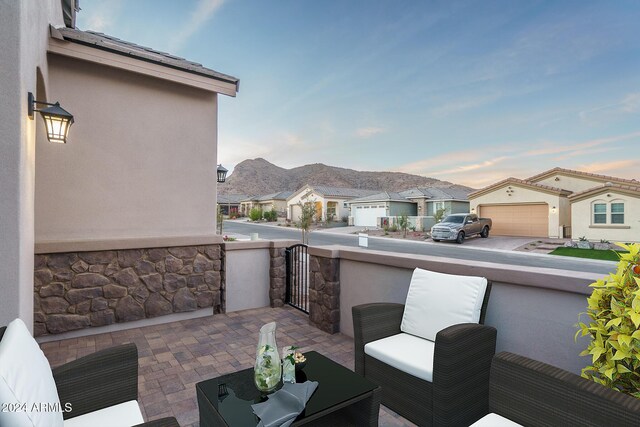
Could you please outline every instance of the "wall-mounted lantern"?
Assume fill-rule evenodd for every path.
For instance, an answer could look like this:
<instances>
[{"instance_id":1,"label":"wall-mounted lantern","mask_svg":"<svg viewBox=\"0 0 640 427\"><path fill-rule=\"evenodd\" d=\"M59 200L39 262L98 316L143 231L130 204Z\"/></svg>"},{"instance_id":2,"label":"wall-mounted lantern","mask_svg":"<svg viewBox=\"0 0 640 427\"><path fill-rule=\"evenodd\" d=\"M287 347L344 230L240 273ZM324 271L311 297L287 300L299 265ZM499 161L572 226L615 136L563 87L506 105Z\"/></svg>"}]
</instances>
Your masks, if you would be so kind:
<instances>
[{"instance_id":1,"label":"wall-mounted lantern","mask_svg":"<svg viewBox=\"0 0 640 427\"><path fill-rule=\"evenodd\" d=\"M50 142L59 143L66 143L70 126L74 123L74 116L59 106L61 105L57 102L53 104L35 100L33 95L30 91L28 94L28 114L30 119L34 119L34 112L39 112L44 120L47 132L47 137ZM43 109L36 109L35 104L49 105L48 107Z\"/></svg>"},{"instance_id":2,"label":"wall-mounted lantern","mask_svg":"<svg viewBox=\"0 0 640 427\"><path fill-rule=\"evenodd\" d=\"M551 208L551 212L555 214L556 212L556 206L554 206Z\"/></svg>"},{"instance_id":3,"label":"wall-mounted lantern","mask_svg":"<svg viewBox=\"0 0 640 427\"><path fill-rule=\"evenodd\" d=\"M217 167L217 182L220 183L224 183L226 180L226 175L228 171L226 168L224 168L220 163Z\"/></svg>"},{"instance_id":4,"label":"wall-mounted lantern","mask_svg":"<svg viewBox=\"0 0 640 427\"><path fill-rule=\"evenodd\" d=\"M475 213L476 211L475 207L473 208L471 208L471 213Z\"/></svg>"}]
</instances>

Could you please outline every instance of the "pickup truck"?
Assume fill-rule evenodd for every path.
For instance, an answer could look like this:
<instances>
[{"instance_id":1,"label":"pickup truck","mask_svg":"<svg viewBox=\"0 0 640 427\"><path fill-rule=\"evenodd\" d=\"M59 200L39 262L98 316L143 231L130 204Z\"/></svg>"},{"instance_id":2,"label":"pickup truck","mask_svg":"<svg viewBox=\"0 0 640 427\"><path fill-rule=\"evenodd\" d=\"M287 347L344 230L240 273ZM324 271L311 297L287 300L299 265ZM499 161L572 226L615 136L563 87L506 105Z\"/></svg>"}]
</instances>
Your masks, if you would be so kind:
<instances>
[{"instance_id":1,"label":"pickup truck","mask_svg":"<svg viewBox=\"0 0 640 427\"><path fill-rule=\"evenodd\" d=\"M438 242L441 240L448 240L455 241L459 244L463 243L464 238L478 234L483 238L488 238L492 225L492 221L488 218L479 218L474 214L459 213L446 216L441 222L434 225L431 229L431 236L434 242Z\"/></svg>"}]
</instances>

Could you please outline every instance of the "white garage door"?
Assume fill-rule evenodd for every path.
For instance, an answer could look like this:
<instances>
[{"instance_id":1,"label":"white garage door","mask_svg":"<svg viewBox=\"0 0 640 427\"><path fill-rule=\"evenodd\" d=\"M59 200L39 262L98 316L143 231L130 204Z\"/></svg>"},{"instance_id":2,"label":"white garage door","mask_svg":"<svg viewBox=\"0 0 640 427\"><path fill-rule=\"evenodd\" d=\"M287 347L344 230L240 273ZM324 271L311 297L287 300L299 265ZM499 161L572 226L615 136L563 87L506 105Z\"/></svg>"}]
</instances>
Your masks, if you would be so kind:
<instances>
[{"instance_id":1,"label":"white garage door","mask_svg":"<svg viewBox=\"0 0 640 427\"><path fill-rule=\"evenodd\" d=\"M358 226L362 226L373 227L377 226L377 218L380 217L386 216L386 209L383 204L379 206L375 205L369 205L365 206L354 206L352 211L354 218L354 225Z\"/></svg>"}]
</instances>

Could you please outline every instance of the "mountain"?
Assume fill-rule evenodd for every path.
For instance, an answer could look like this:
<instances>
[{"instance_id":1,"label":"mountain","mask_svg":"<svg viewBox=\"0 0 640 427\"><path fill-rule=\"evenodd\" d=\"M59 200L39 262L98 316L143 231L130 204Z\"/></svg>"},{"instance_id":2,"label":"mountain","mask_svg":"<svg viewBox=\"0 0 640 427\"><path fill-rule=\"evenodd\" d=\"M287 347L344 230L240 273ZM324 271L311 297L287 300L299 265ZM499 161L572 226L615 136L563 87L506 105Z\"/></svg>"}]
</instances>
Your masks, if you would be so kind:
<instances>
[{"instance_id":1,"label":"mountain","mask_svg":"<svg viewBox=\"0 0 640 427\"><path fill-rule=\"evenodd\" d=\"M397 172L382 172L360 171L330 166L318 163L287 169L279 167L262 158L244 160L236 166L232 174L228 176L226 182L218 186L219 194L242 194L259 195L285 191L295 191L307 184L351 188L397 192L417 187L457 188L470 191L474 190L468 187L417 175Z\"/></svg>"}]
</instances>

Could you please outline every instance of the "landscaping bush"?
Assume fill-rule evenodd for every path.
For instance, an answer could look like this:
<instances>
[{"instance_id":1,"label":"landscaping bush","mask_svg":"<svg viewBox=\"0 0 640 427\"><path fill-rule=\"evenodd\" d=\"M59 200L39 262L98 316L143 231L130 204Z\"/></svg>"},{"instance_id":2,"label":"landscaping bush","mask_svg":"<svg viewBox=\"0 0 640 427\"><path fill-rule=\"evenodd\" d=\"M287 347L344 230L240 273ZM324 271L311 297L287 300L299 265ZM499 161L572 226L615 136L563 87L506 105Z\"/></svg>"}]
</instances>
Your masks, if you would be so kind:
<instances>
[{"instance_id":1,"label":"landscaping bush","mask_svg":"<svg viewBox=\"0 0 640 427\"><path fill-rule=\"evenodd\" d=\"M274 222L277 221L277 216L278 218L277 211L273 209L271 211L267 211L263 213L263 215L264 219L270 222Z\"/></svg>"},{"instance_id":2,"label":"landscaping bush","mask_svg":"<svg viewBox=\"0 0 640 427\"><path fill-rule=\"evenodd\" d=\"M249 214L249 218L253 221L257 221L261 219L262 219L263 214L262 210L257 208L254 208L250 210Z\"/></svg>"},{"instance_id":3,"label":"landscaping bush","mask_svg":"<svg viewBox=\"0 0 640 427\"><path fill-rule=\"evenodd\" d=\"M586 313L591 320L588 325L579 321L577 335L588 336L591 340L580 356L591 356L592 364L582 369L582 376L618 391L640 398L640 244L617 244L629 252L619 254L620 258L616 272L590 285L594 289L588 300L588 308Z\"/></svg>"}]
</instances>

